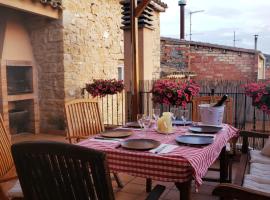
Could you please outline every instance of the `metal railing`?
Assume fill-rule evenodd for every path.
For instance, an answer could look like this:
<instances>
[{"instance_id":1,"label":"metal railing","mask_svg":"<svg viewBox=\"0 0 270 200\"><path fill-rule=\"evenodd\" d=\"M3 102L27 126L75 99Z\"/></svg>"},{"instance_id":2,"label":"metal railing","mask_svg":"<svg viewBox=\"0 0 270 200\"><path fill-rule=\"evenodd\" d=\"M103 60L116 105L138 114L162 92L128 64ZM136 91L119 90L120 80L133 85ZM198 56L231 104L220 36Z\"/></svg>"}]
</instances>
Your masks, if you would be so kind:
<instances>
[{"instance_id":1,"label":"metal railing","mask_svg":"<svg viewBox=\"0 0 270 200\"><path fill-rule=\"evenodd\" d=\"M226 94L233 99L233 125L239 129L254 130L265 132L270 132L270 119L268 115L252 106L252 102L251 98L246 96L244 92L229 93L214 93L220 96ZM132 108L131 93L123 91L122 93L114 95L109 95L105 97L99 98L101 106L101 110L103 114L104 123L107 125L122 125L131 119ZM140 99L142 107L140 109L140 113L151 114L153 108L160 108L161 112L169 111L171 106L157 105L152 104L152 94L150 91L144 92L143 90L140 94ZM200 93L199 96L209 96L211 93ZM190 103L187 108L191 112L192 106ZM84 98L90 98L89 95L84 93Z\"/></svg>"}]
</instances>

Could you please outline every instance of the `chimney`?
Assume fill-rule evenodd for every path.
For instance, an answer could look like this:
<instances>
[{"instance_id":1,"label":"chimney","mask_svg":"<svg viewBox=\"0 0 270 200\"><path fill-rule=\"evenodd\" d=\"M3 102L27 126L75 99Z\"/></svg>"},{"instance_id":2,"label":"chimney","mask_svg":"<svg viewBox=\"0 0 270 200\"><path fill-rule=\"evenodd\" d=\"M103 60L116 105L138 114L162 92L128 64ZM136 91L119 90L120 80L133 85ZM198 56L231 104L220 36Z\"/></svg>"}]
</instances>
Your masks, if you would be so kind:
<instances>
[{"instance_id":1,"label":"chimney","mask_svg":"<svg viewBox=\"0 0 270 200\"><path fill-rule=\"evenodd\" d=\"M257 45L258 39L258 35L256 35L258 34L254 35L255 43L255 50L257 50Z\"/></svg>"},{"instance_id":2,"label":"chimney","mask_svg":"<svg viewBox=\"0 0 270 200\"><path fill-rule=\"evenodd\" d=\"M183 40L185 39L185 12L186 0L179 0L178 3L178 4L180 7L180 39Z\"/></svg>"}]
</instances>

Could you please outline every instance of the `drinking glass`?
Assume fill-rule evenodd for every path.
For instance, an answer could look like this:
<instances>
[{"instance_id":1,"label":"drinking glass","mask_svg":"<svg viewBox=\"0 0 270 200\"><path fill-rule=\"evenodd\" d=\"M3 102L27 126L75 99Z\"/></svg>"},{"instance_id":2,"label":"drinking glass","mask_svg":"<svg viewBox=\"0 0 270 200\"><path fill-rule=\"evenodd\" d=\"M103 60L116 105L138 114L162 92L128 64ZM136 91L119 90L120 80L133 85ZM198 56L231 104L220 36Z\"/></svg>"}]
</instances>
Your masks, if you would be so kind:
<instances>
[{"instance_id":1,"label":"drinking glass","mask_svg":"<svg viewBox=\"0 0 270 200\"><path fill-rule=\"evenodd\" d=\"M181 119L183 122L184 127L185 127L189 113L189 110L187 109L183 109L179 110L179 111L181 118Z\"/></svg>"},{"instance_id":2,"label":"drinking glass","mask_svg":"<svg viewBox=\"0 0 270 200\"><path fill-rule=\"evenodd\" d=\"M157 121L160 115L160 109L153 109L153 117L155 120L156 121Z\"/></svg>"},{"instance_id":3,"label":"drinking glass","mask_svg":"<svg viewBox=\"0 0 270 200\"><path fill-rule=\"evenodd\" d=\"M147 115L144 115L143 119L142 117L142 122L144 129L144 134L146 134L147 130L149 130L150 127L152 122L151 117Z\"/></svg>"},{"instance_id":4,"label":"drinking glass","mask_svg":"<svg viewBox=\"0 0 270 200\"><path fill-rule=\"evenodd\" d=\"M171 115L172 121L173 122L177 119L177 117L179 113L178 114L179 110L178 108L170 108ZM176 125L173 123L174 125L173 124L174 128Z\"/></svg>"},{"instance_id":5,"label":"drinking glass","mask_svg":"<svg viewBox=\"0 0 270 200\"><path fill-rule=\"evenodd\" d=\"M142 123L144 116L144 114L137 114L137 121L140 127L143 128L143 123Z\"/></svg>"}]
</instances>

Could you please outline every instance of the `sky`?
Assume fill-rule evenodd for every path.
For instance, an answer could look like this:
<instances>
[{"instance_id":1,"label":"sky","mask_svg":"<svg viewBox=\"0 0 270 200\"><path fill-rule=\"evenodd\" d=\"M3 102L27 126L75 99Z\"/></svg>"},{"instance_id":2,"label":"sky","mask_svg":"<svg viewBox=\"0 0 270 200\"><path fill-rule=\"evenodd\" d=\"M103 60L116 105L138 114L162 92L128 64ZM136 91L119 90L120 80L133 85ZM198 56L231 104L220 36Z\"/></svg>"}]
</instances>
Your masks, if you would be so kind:
<instances>
[{"instance_id":1,"label":"sky","mask_svg":"<svg viewBox=\"0 0 270 200\"><path fill-rule=\"evenodd\" d=\"M203 12L192 14L192 40L194 41L207 42L217 44L233 46L234 44L234 31L235 33L236 37L235 47L254 49L254 35L258 33L258 49L264 53L270 54L270 0L223 0L187 0L185 22L185 29L186 39L189 40L190 25L190 11L194 12L195 11L203 10ZM161 36L176 38L180 38L180 9L178 5L178 0L161 0L169 6L166 12L161 14Z\"/></svg>"}]
</instances>

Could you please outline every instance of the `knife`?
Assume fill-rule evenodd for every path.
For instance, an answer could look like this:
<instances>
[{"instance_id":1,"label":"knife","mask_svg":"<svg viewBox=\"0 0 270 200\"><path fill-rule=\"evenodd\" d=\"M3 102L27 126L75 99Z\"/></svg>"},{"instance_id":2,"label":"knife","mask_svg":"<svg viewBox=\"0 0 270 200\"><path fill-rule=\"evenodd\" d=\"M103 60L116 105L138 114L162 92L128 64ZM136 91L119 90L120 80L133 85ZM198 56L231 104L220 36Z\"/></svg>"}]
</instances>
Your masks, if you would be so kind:
<instances>
[{"instance_id":1,"label":"knife","mask_svg":"<svg viewBox=\"0 0 270 200\"><path fill-rule=\"evenodd\" d=\"M111 140L120 142L121 140L120 139L110 138L96 137L94 137L94 139L101 140Z\"/></svg>"},{"instance_id":2,"label":"knife","mask_svg":"<svg viewBox=\"0 0 270 200\"><path fill-rule=\"evenodd\" d=\"M157 149L154 153L157 154L159 153L167 147L167 145L165 145Z\"/></svg>"}]
</instances>

